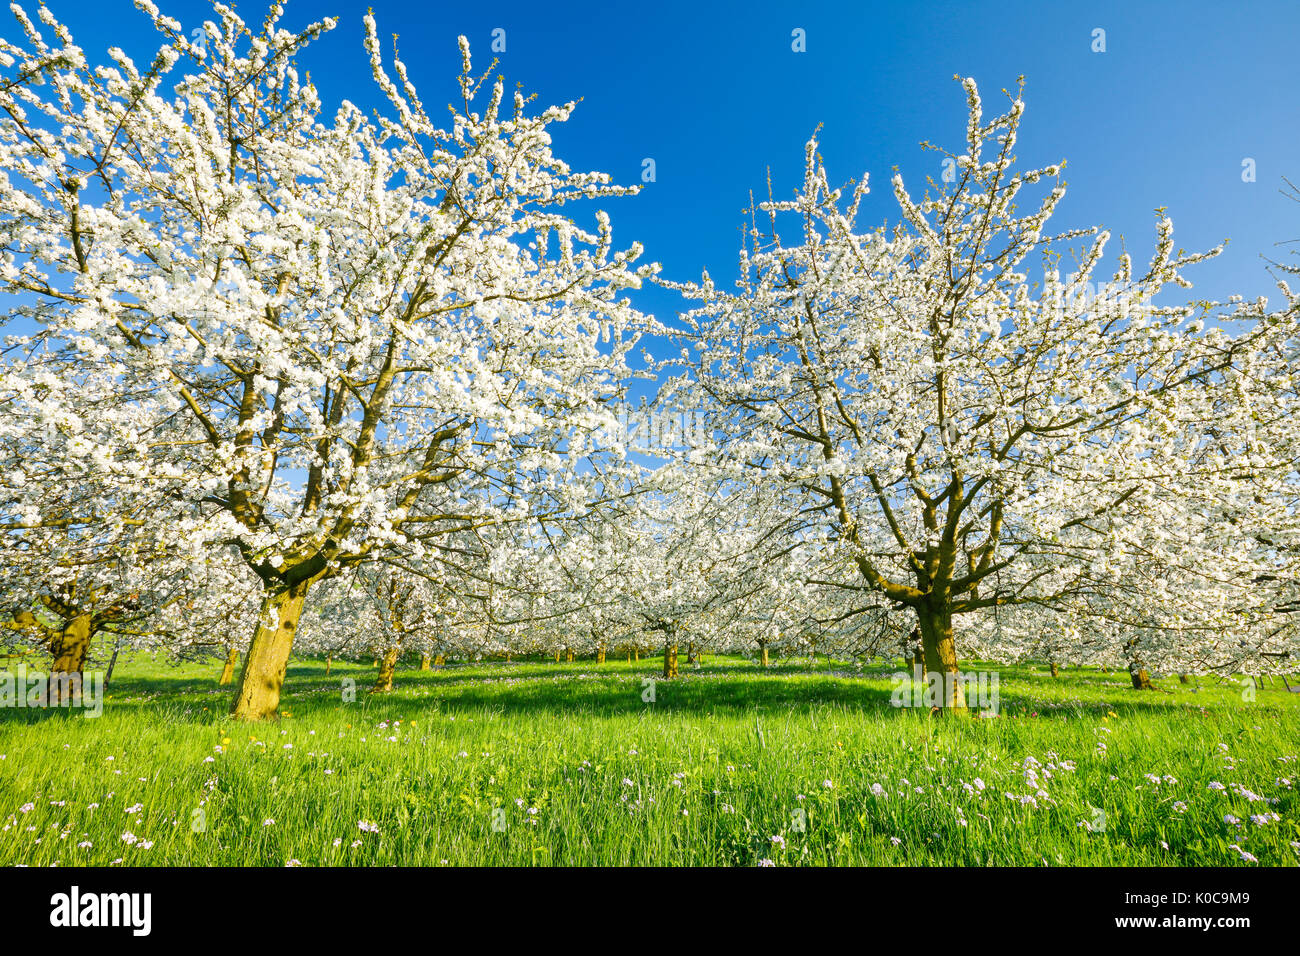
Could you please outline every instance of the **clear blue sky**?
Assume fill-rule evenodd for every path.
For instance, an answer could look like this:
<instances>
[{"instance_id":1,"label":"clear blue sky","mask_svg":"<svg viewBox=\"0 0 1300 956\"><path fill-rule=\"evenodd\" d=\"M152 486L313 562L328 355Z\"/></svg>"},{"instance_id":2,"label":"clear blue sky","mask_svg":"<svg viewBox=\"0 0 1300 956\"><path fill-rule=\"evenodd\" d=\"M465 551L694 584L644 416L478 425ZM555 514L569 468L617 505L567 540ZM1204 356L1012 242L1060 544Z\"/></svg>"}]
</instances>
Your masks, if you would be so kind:
<instances>
[{"instance_id":1,"label":"clear blue sky","mask_svg":"<svg viewBox=\"0 0 1300 956\"><path fill-rule=\"evenodd\" d=\"M916 147L923 138L953 148L963 142L965 105L953 73L975 76L990 115L1020 73L1027 77L1027 114L1018 151L1022 164L1067 160L1068 195L1055 220L1062 226L1100 224L1125 237L1139 263L1150 255L1154 207L1168 206L1179 246L1200 250L1230 237L1225 255L1190 272L1196 296L1277 295L1259 255L1282 256L1278 241L1300 238L1300 207L1278 194L1283 174L1300 184L1300 2L1042 3L672 3L421 3L402 0L290 0L283 23L293 28L325 14L342 21L303 58L331 111L342 97L366 106L376 102L362 43L362 15L372 4L383 36L394 33L428 106L452 100L458 66L457 34L469 36L478 68L488 65L493 29L506 30L498 71L538 95L543 105L583 97L574 119L556 133L557 152L577 168L601 169L623 182L639 182L643 158L654 158L658 177L641 196L611 204L616 240L640 239L672 278L695 278L706 266L720 283L734 277L740 218L751 188L761 193L769 165L778 194L787 194L800 180L803 144L817 124L833 181L870 172L873 189L865 207L865 222L892 221L896 210L887 179L896 164L918 194L926 174L938 174L938 156ZM152 32L128 0L48 0L95 62L113 43L144 59ZM212 15L206 2L159 0L160 7L190 30ZM670 314L679 303L661 290L641 298L642 307ZM238 10L260 24L265 5L244 0ZM791 51L793 29L805 30L807 52ZM1256 182L1242 182L1242 160L1255 159ZM1106 52L1092 52L1095 28L1105 29Z\"/></svg>"}]
</instances>

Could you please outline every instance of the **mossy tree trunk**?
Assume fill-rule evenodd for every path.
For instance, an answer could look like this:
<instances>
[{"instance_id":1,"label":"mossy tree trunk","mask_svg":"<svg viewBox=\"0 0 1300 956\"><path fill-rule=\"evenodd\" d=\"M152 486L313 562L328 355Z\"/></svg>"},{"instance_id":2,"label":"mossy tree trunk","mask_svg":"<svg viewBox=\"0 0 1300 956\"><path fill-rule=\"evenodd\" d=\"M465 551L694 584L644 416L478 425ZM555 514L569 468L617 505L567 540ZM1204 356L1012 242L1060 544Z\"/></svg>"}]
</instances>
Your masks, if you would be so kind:
<instances>
[{"instance_id":1,"label":"mossy tree trunk","mask_svg":"<svg viewBox=\"0 0 1300 956\"><path fill-rule=\"evenodd\" d=\"M671 679L678 676L678 644L671 638L666 638L665 643L663 677L666 679Z\"/></svg>"},{"instance_id":2,"label":"mossy tree trunk","mask_svg":"<svg viewBox=\"0 0 1300 956\"><path fill-rule=\"evenodd\" d=\"M400 640L385 651L381 659L379 670L376 681L371 689L371 693L384 693L392 691L396 668L401 652Z\"/></svg>"},{"instance_id":3,"label":"mossy tree trunk","mask_svg":"<svg viewBox=\"0 0 1300 956\"><path fill-rule=\"evenodd\" d=\"M231 716L243 720L264 720L277 718L281 691L298 624L311 581L303 581L288 587L271 591L264 597L261 617L246 656L231 707Z\"/></svg>"},{"instance_id":4,"label":"mossy tree trunk","mask_svg":"<svg viewBox=\"0 0 1300 956\"><path fill-rule=\"evenodd\" d=\"M94 629L92 616L87 612L69 618L51 644L52 660L49 688L50 705L59 705L80 693L80 687Z\"/></svg>"},{"instance_id":5,"label":"mossy tree trunk","mask_svg":"<svg viewBox=\"0 0 1300 956\"><path fill-rule=\"evenodd\" d=\"M965 689L960 682L953 627L951 609L942 602L920 604L916 606L923 647L927 680L942 680L941 709L958 711L966 709Z\"/></svg>"},{"instance_id":6,"label":"mossy tree trunk","mask_svg":"<svg viewBox=\"0 0 1300 956\"><path fill-rule=\"evenodd\" d=\"M234 678L235 668L238 662L239 653L237 648L232 646L229 650L219 680L219 686L227 686L231 684ZM327 665L327 677L328 675L328 663Z\"/></svg>"},{"instance_id":7,"label":"mossy tree trunk","mask_svg":"<svg viewBox=\"0 0 1300 956\"><path fill-rule=\"evenodd\" d=\"M92 616L87 613L79 614L67 621L52 645L53 662L51 666L52 673L68 674L83 673L90 646L93 629Z\"/></svg>"}]
</instances>

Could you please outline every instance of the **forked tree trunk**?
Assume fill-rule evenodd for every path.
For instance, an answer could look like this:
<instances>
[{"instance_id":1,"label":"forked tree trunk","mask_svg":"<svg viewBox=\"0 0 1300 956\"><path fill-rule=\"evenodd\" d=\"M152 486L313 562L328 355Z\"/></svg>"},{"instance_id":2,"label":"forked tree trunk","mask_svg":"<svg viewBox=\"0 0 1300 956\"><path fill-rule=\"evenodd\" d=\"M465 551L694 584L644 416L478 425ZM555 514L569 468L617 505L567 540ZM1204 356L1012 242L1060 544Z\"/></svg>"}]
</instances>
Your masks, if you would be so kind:
<instances>
[{"instance_id":1,"label":"forked tree trunk","mask_svg":"<svg viewBox=\"0 0 1300 956\"><path fill-rule=\"evenodd\" d=\"M926 679L942 683L939 706L944 711L963 711L966 707L964 688L960 682L951 611L947 606L937 608L924 604L916 607L925 661Z\"/></svg>"},{"instance_id":2,"label":"forked tree trunk","mask_svg":"<svg viewBox=\"0 0 1300 956\"><path fill-rule=\"evenodd\" d=\"M74 695L73 683L79 692L92 635L92 616L87 613L78 615L68 620L52 647L53 660L48 688L51 706L70 700Z\"/></svg>"},{"instance_id":3,"label":"forked tree trunk","mask_svg":"<svg viewBox=\"0 0 1300 956\"><path fill-rule=\"evenodd\" d=\"M233 682L235 667L238 661L239 654L236 647L231 647L228 652L219 681L219 686L227 686Z\"/></svg>"},{"instance_id":4,"label":"forked tree trunk","mask_svg":"<svg viewBox=\"0 0 1300 956\"><path fill-rule=\"evenodd\" d=\"M566 662L572 663L574 660L574 651L570 648L565 648L565 658Z\"/></svg>"},{"instance_id":5,"label":"forked tree trunk","mask_svg":"<svg viewBox=\"0 0 1300 956\"><path fill-rule=\"evenodd\" d=\"M232 704L231 716L243 720L264 720L277 718L280 695L299 620L311 581L304 581L284 590L268 593L264 599L261 616L246 656Z\"/></svg>"},{"instance_id":6,"label":"forked tree trunk","mask_svg":"<svg viewBox=\"0 0 1300 956\"><path fill-rule=\"evenodd\" d=\"M382 657L376 681L371 690L372 693L384 693L392 690L395 672L400 653L400 643L388 649Z\"/></svg>"},{"instance_id":7,"label":"forked tree trunk","mask_svg":"<svg viewBox=\"0 0 1300 956\"><path fill-rule=\"evenodd\" d=\"M678 645L674 643L669 644L666 640L665 645L663 677L667 679L675 678L678 674Z\"/></svg>"}]
</instances>

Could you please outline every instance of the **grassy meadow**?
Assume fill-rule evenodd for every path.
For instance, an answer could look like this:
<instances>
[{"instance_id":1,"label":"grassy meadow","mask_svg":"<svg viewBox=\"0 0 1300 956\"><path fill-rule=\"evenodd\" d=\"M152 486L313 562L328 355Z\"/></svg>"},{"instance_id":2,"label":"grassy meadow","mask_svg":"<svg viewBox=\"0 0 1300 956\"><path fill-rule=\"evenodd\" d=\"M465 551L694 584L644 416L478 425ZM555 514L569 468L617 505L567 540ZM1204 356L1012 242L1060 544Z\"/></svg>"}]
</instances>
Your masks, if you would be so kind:
<instances>
[{"instance_id":1,"label":"grassy meadow","mask_svg":"<svg viewBox=\"0 0 1300 956\"><path fill-rule=\"evenodd\" d=\"M1157 692L1134 692L1126 674L1066 669L1054 680L1043 666L1000 668L1001 711L996 718L942 717L891 705L891 671L830 662L784 662L765 671L742 659L714 658L654 687L654 702L643 701L660 661L495 662L399 672L394 692L372 696L373 667L301 659L291 663L280 722L248 725L226 719L231 689L217 687L220 662L176 665L143 657L118 663L100 718L73 711L0 710L0 865L742 865L1046 865L1295 866L1300 858L1300 695L1268 683L1245 701L1239 681L1165 679Z\"/></svg>"}]
</instances>

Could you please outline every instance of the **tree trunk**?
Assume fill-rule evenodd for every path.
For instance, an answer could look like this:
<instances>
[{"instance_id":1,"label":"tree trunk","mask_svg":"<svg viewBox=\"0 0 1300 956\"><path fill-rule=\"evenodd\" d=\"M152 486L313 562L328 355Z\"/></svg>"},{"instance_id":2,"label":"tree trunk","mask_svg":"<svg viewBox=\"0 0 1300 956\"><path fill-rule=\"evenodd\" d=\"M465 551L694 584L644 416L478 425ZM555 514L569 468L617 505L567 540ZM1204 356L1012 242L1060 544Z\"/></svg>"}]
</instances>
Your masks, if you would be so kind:
<instances>
[{"instance_id":1,"label":"tree trunk","mask_svg":"<svg viewBox=\"0 0 1300 956\"><path fill-rule=\"evenodd\" d=\"M121 644L120 635L115 643L114 650L109 662L104 678L103 691L107 692L111 682L116 663L120 654Z\"/></svg>"},{"instance_id":2,"label":"tree trunk","mask_svg":"<svg viewBox=\"0 0 1300 956\"><path fill-rule=\"evenodd\" d=\"M50 705L58 705L70 700L74 695L72 683L76 683L76 693L79 694L86 660L90 646L92 634L92 616L84 612L68 620L56 641L51 646L53 660L48 687Z\"/></svg>"},{"instance_id":3,"label":"tree trunk","mask_svg":"<svg viewBox=\"0 0 1300 956\"><path fill-rule=\"evenodd\" d=\"M688 664L693 665L697 663L697 659L694 641L688 643L687 653L688 659Z\"/></svg>"},{"instance_id":4,"label":"tree trunk","mask_svg":"<svg viewBox=\"0 0 1300 956\"><path fill-rule=\"evenodd\" d=\"M913 628L909 635L909 640L911 649L911 653L907 661L910 668L914 671L924 668L924 655L923 642L920 627L918 626Z\"/></svg>"},{"instance_id":5,"label":"tree trunk","mask_svg":"<svg viewBox=\"0 0 1300 956\"><path fill-rule=\"evenodd\" d=\"M605 663L606 655L606 649L604 643L598 643L596 651L596 663L599 665Z\"/></svg>"},{"instance_id":6,"label":"tree trunk","mask_svg":"<svg viewBox=\"0 0 1300 956\"><path fill-rule=\"evenodd\" d=\"M247 652L230 713L235 719L250 720L277 719L281 690L296 631L310 583L305 580L287 589L268 593L263 600L262 613L252 642Z\"/></svg>"},{"instance_id":7,"label":"tree trunk","mask_svg":"<svg viewBox=\"0 0 1300 956\"><path fill-rule=\"evenodd\" d=\"M332 665L332 654L327 654L326 663L325 676L330 676Z\"/></svg>"},{"instance_id":8,"label":"tree trunk","mask_svg":"<svg viewBox=\"0 0 1300 956\"><path fill-rule=\"evenodd\" d=\"M445 655L441 654L437 654L435 658L434 663L436 667L440 668L445 667L446 663Z\"/></svg>"},{"instance_id":9,"label":"tree trunk","mask_svg":"<svg viewBox=\"0 0 1300 956\"><path fill-rule=\"evenodd\" d=\"M572 663L574 660L574 651L570 648L565 648L565 658L566 662Z\"/></svg>"},{"instance_id":10,"label":"tree trunk","mask_svg":"<svg viewBox=\"0 0 1300 956\"><path fill-rule=\"evenodd\" d=\"M945 711L953 710L960 711L966 708L964 688L960 682L951 611L948 607L935 607L923 604L916 607L924 654L927 680L942 681L939 708Z\"/></svg>"},{"instance_id":11,"label":"tree trunk","mask_svg":"<svg viewBox=\"0 0 1300 956\"><path fill-rule=\"evenodd\" d=\"M400 644L392 646L386 651L381 660L379 672L375 683L371 690L372 693L384 693L392 690L395 672L400 653Z\"/></svg>"},{"instance_id":12,"label":"tree trunk","mask_svg":"<svg viewBox=\"0 0 1300 956\"><path fill-rule=\"evenodd\" d=\"M90 614L79 614L66 623L57 640L51 648L54 658L51 668L51 673L82 673L89 650L92 628L92 619Z\"/></svg>"},{"instance_id":13,"label":"tree trunk","mask_svg":"<svg viewBox=\"0 0 1300 956\"><path fill-rule=\"evenodd\" d=\"M1179 673L1179 680L1180 684L1189 684L1189 675L1186 673Z\"/></svg>"},{"instance_id":14,"label":"tree trunk","mask_svg":"<svg viewBox=\"0 0 1300 956\"><path fill-rule=\"evenodd\" d=\"M761 650L760 661L760 666L765 669L770 666L770 659L769 650L767 644L764 643L760 645Z\"/></svg>"},{"instance_id":15,"label":"tree trunk","mask_svg":"<svg viewBox=\"0 0 1300 956\"><path fill-rule=\"evenodd\" d=\"M420 658L419 671L429 671L431 667L431 656L427 653L423 653Z\"/></svg>"},{"instance_id":16,"label":"tree trunk","mask_svg":"<svg viewBox=\"0 0 1300 956\"><path fill-rule=\"evenodd\" d=\"M675 678L678 674L678 645L674 643L669 644L666 640L665 645L663 677L667 679Z\"/></svg>"},{"instance_id":17,"label":"tree trunk","mask_svg":"<svg viewBox=\"0 0 1300 956\"><path fill-rule=\"evenodd\" d=\"M233 681L235 669L239 656L237 648L232 646L228 652L219 681L219 686L225 686L230 685Z\"/></svg>"},{"instance_id":18,"label":"tree trunk","mask_svg":"<svg viewBox=\"0 0 1300 956\"><path fill-rule=\"evenodd\" d=\"M1125 650L1129 652L1129 671L1133 689L1138 690L1155 690L1155 686L1151 683L1149 673L1139 655L1138 644L1138 638L1135 637L1126 642Z\"/></svg>"},{"instance_id":19,"label":"tree trunk","mask_svg":"<svg viewBox=\"0 0 1300 956\"><path fill-rule=\"evenodd\" d=\"M1059 674L1059 669L1058 664L1054 661L1049 662L1050 673L1053 678L1058 678Z\"/></svg>"}]
</instances>

